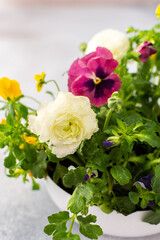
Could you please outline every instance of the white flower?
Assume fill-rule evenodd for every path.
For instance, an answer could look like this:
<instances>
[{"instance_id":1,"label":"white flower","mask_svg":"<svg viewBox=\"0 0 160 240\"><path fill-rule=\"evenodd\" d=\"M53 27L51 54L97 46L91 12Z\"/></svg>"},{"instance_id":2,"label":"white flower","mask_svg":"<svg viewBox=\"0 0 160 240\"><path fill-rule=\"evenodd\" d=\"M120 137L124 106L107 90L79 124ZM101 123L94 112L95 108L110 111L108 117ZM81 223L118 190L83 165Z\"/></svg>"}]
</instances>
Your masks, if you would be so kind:
<instances>
[{"instance_id":1,"label":"white flower","mask_svg":"<svg viewBox=\"0 0 160 240\"><path fill-rule=\"evenodd\" d=\"M98 46L107 48L108 49L112 52L114 58L118 60L125 55L128 50L130 46L129 40L127 38L124 34L119 31L111 29L106 29L94 35L88 43L87 48L85 54L95 51Z\"/></svg>"},{"instance_id":2,"label":"white flower","mask_svg":"<svg viewBox=\"0 0 160 240\"><path fill-rule=\"evenodd\" d=\"M92 109L88 98L81 96L75 96L71 93L66 93L60 92L57 97L56 100L46 104L46 106L41 107L37 112L37 116L31 116L29 119L29 127L32 132L38 135L41 142L47 142L48 140L48 145L54 155L55 154L59 159L75 152L79 146L82 140L91 138L94 132L98 131L98 127L97 122L96 115Z\"/></svg>"}]
</instances>

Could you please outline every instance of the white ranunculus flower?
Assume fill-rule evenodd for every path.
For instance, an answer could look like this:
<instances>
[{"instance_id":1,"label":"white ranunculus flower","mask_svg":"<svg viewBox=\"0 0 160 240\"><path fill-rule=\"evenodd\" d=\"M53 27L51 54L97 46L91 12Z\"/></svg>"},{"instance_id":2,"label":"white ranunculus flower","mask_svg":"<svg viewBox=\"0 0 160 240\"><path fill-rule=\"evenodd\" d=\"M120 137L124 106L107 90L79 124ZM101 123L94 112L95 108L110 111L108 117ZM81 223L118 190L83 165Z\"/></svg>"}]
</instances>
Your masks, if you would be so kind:
<instances>
[{"instance_id":1,"label":"white ranunculus flower","mask_svg":"<svg viewBox=\"0 0 160 240\"><path fill-rule=\"evenodd\" d=\"M37 111L37 116L31 116L29 119L29 127L32 132L38 135L41 142L47 142L48 140L48 145L54 154L59 158L64 157L75 152L79 146L82 140L91 138L91 137L98 129L96 115L92 109L88 98L81 96L75 96L71 93L66 93L60 92L55 100L49 103L47 103Z\"/></svg>"},{"instance_id":2,"label":"white ranunculus flower","mask_svg":"<svg viewBox=\"0 0 160 240\"><path fill-rule=\"evenodd\" d=\"M114 59L118 60L125 55L128 50L130 46L129 40L127 38L122 32L116 30L110 29L106 29L94 35L88 43L87 48L85 54L91 53L91 52L95 51L98 46L107 48L108 49L112 52Z\"/></svg>"}]
</instances>

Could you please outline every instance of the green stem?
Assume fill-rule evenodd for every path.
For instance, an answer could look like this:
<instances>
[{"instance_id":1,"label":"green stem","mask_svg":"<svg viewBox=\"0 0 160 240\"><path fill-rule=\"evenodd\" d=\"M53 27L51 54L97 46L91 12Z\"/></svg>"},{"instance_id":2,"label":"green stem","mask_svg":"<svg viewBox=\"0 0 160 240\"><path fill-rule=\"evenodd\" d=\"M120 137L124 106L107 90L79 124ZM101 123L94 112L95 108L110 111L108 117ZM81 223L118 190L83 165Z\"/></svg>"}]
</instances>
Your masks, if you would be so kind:
<instances>
[{"instance_id":1,"label":"green stem","mask_svg":"<svg viewBox=\"0 0 160 240\"><path fill-rule=\"evenodd\" d=\"M158 159L154 159L156 160L151 161L145 165L147 166L145 167L150 167L155 164L160 163L160 158Z\"/></svg>"},{"instance_id":2,"label":"green stem","mask_svg":"<svg viewBox=\"0 0 160 240\"><path fill-rule=\"evenodd\" d=\"M60 91L60 89L56 81L54 80L50 80L45 82L46 84L50 82L54 82L55 85L58 91Z\"/></svg>"},{"instance_id":3,"label":"green stem","mask_svg":"<svg viewBox=\"0 0 160 240\"><path fill-rule=\"evenodd\" d=\"M73 226L76 216L74 213L73 216L71 218L71 224L68 232L68 236L70 236Z\"/></svg>"},{"instance_id":4,"label":"green stem","mask_svg":"<svg viewBox=\"0 0 160 240\"><path fill-rule=\"evenodd\" d=\"M66 158L70 160L75 163L75 164L79 166L83 166L84 164L80 161L81 160L76 157L77 156L72 155L68 155Z\"/></svg>"},{"instance_id":5,"label":"green stem","mask_svg":"<svg viewBox=\"0 0 160 240\"><path fill-rule=\"evenodd\" d=\"M113 111L111 108L108 112L107 116L106 117L103 129L104 131L108 125L110 119Z\"/></svg>"},{"instance_id":6,"label":"green stem","mask_svg":"<svg viewBox=\"0 0 160 240\"><path fill-rule=\"evenodd\" d=\"M30 96L24 95L25 98L27 98L31 99L39 104L41 103L36 99Z\"/></svg>"},{"instance_id":7,"label":"green stem","mask_svg":"<svg viewBox=\"0 0 160 240\"><path fill-rule=\"evenodd\" d=\"M28 113L28 115L36 115L37 113L37 111L33 111L33 112Z\"/></svg>"}]
</instances>

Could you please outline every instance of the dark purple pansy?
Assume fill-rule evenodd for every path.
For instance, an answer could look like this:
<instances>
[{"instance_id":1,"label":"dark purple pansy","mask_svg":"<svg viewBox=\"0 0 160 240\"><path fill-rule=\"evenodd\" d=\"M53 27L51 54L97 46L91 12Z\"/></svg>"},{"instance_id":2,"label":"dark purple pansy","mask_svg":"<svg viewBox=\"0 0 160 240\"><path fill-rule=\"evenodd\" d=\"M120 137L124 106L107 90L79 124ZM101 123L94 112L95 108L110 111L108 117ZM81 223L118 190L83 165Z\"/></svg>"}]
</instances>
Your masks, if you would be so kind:
<instances>
[{"instance_id":1,"label":"dark purple pansy","mask_svg":"<svg viewBox=\"0 0 160 240\"><path fill-rule=\"evenodd\" d=\"M85 179L84 177L84 182L88 181L89 179L89 174L86 174Z\"/></svg>"},{"instance_id":2,"label":"dark purple pansy","mask_svg":"<svg viewBox=\"0 0 160 240\"><path fill-rule=\"evenodd\" d=\"M142 182L145 186L147 190L148 189L150 192L152 190L151 186L151 182L154 175L152 174L147 175L145 176L140 178L138 182Z\"/></svg>"},{"instance_id":3,"label":"dark purple pansy","mask_svg":"<svg viewBox=\"0 0 160 240\"><path fill-rule=\"evenodd\" d=\"M68 87L69 91L78 96L85 96L89 98L92 105L97 106L101 106L107 103L108 100L111 96L114 91L119 91L122 83L119 77L116 73L112 73L116 68L118 66L118 62L113 58L112 53L108 49L101 47L97 47L96 51L89 54L80 59L74 61L70 68L68 75L69 76L68 81Z\"/></svg>"},{"instance_id":4,"label":"dark purple pansy","mask_svg":"<svg viewBox=\"0 0 160 240\"><path fill-rule=\"evenodd\" d=\"M110 147L114 145L111 141L107 140L103 142L103 146L106 147Z\"/></svg>"},{"instance_id":5,"label":"dark purple pansy","mask_svg":"<svg viewBox=\"0 0 160 240\"><path fill-rule=\"evenodd\" d=\"M150 42L146 41L144 41L140 46L139 45L135 51L139 52L140 54L141 52L140 59L142 62L146 62L151 55L156 53L158 51L152 46L154 45Z\"/></svg>"}]
</instances>

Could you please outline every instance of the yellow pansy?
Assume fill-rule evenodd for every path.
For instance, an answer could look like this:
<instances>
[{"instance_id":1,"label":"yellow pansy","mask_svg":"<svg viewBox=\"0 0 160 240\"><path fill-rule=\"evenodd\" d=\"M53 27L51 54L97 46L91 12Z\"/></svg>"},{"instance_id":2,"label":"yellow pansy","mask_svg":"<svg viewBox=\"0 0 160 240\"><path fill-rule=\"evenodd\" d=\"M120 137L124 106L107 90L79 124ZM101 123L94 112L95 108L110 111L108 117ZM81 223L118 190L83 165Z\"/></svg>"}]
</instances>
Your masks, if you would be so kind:
<instances>
[{"instance_id":1,"label":"yellow pansy","mask_svg":"<svg viewBox=\"0 0 160 240\"><path fill-rule=\"evenodd\" d=\"M4 77L0 79L0 96L4 98L6 101L8 97L13 100L15 98L19 97L21 94L20 86L18 82L15 80L10 80L9 78L5 77Z\"/></svg>"},{"instance_id":2,"label":"yellow pansy","mask_svg":"<svg viewBox=\"0 0 160 240\"><path fill-rule=\"evenodd\" d=\"M24 134L24 138L25 142L31 145L33 145L37 143L38 142L36 138L37 137L31 136L26 136L26 134Z\"/></svg>"},{"instance_id":3,"label":"yellow pansy","mask_svg":"<svg viewBox=\"0 0 160 240\"><path fill-rule=\"evenodd\" d=\"M6 120L4 119L3 118L0 124L6 124Z\"/></svg>"},{"instance_id":4,"label":"yellow pansy","mask_svg":"<svg viewBox=\"0 0 160 240\"><path fill-rule=\"evenodd\" d=\"M156 9L155 13L158 18L160 18L160 4L159 4Z\"/></svg>"},{"instance_id":5,"label":"yellow pansy","mask_svg":"<svg viewBox=\"0 0 160 240\"><path fill-rule=\"evenodd\" d=\"M29 145L33 145L37 143L38 141L37 142L36 137L30 136L26 136L26 134L23 135L23 136L26 143L31 144ZM22 144L18 147L21 149L25 148L24 147L24 144Z\"/></svg>"},{"instance_id":6,"label":"yellow pansy","mask_svg":"<svg viewBox=\"0 0 160 240\"><path fill-rule=\"evenodd\" d=\"M14 171L14 177L19 177L20 175L25 173L26 172L22 169L18 169Z\"/></svg>"},{"instance_id":7,"label":"yellow pansy","mask_svg":"<svg viewBox=\"0 0 160 240\"><path fill-rule=\"evenodd\" d=\"M38 92L40 92L42 89L43 85L45 82L45 77L46 75L43 71L41 75L40 74L36 74L34 77L37 82L36 87Z\"/></svg>"}]
</instances>

